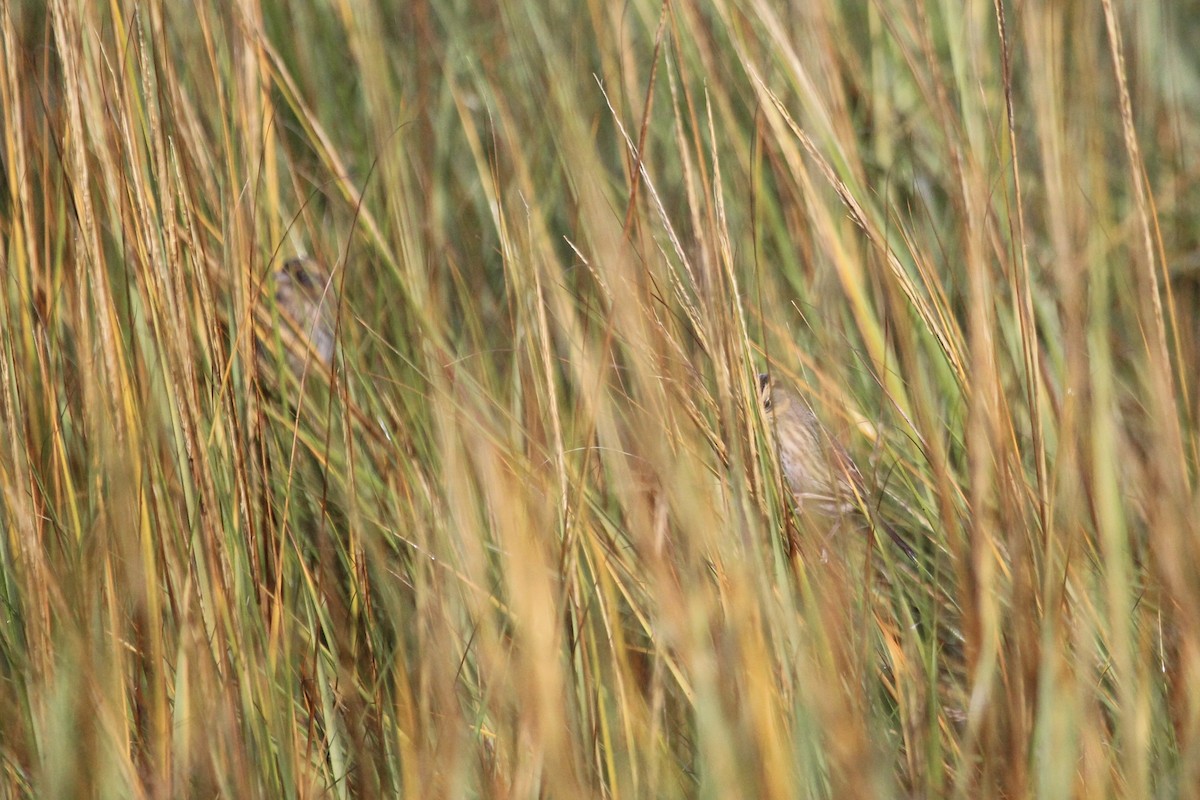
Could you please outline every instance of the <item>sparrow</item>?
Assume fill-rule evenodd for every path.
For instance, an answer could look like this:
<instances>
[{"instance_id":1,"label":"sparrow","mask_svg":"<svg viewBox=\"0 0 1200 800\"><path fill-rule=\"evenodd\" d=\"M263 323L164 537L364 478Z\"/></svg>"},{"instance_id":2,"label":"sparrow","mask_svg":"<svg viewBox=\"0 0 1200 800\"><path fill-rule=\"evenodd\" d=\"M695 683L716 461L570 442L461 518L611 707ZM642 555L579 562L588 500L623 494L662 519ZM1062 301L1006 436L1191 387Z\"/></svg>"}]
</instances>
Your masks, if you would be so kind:
<instances>
[{"instance_id":1,"label":"sparrow","mask_svg":"<svg viewBox=\"0 0 1200 800\"><path fill-rule=\"evenodd\" d=\"M897 531L871 513L864 479L847 450L818 419L808 402L796 391L775 381L765 372L758 376L760 402L768 417L777 448L781 471L801 512L829 522L831 529L844 520L850 519L860 526L881 528L907 557L916 562L916 553Z\"/></svg>"},{"instance_id":2,"label":"sparrow","mask_svg":"<svg viewBox=\"0 0 1200 800\"><path fill-rule=\"evenodd\" d=\"M278 327L264 337L265 348L259 352L266 357L264 350L272 347L275 336L283 347L287 365L299 377L307 371L319 371L318 363L326 370L331 368L334 354L337 295L329 272L322 263L311 257L301 256L287 260L273 275L274 301L278 314Z\"/></svg>"}]
</instances>

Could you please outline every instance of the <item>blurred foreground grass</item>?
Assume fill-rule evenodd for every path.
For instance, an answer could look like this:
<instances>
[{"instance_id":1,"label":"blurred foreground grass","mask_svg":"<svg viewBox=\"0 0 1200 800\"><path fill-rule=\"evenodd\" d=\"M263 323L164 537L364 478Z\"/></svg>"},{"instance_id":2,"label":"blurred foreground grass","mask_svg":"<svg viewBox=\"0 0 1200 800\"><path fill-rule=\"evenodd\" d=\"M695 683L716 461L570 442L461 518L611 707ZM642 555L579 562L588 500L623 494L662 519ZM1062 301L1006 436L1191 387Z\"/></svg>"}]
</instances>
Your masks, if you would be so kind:
<instances>
[{"instance_id":1,"label":"blurred foreground grass","mask_svg":"<svg viewBox=\"0 0 1200 800\"><path fill-rule=\"evenodd\" d=\"M3 185L0 195L0 785L12 797L1174 797L1200 784L1200 547L1195 486L1200 233L1195 152L1200 152L1197 2L681 2L155 2L1 2ZM791 514L755 398L754 374L766 368L803 386L879 488L881 509L921 553L913 569L853 536L828 535ZM333 376L265 391L251 327L263 287L283 259L305 251L334 266L341 346Z\"/></svg>"}]
</instances>

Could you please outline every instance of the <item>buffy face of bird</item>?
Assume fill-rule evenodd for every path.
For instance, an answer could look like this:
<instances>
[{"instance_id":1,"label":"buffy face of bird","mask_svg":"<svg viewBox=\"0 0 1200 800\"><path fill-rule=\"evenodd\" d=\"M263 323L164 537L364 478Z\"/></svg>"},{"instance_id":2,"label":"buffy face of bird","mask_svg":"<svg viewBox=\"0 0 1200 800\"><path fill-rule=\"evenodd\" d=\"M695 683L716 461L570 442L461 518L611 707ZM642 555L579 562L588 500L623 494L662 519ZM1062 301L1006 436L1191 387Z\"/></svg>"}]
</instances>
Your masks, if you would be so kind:
<instances>
[{"instance_id":1,"label":"buffy face of bird","mask_svg":"<svg viewBox=\"0 0 1200 800\"><path fill-rule=\"evenodd\" d=\"M302 373L308 360L316 360L328 367L332 364L335 340L335 312L337 301L329 273L319 261L303 257L288 260L275 275L275 300L280 314L281 338L286 347L289 366L297 373Z\"/></svg>"},{"instance_id":2,"label":"buffy face of bird","mask_svg":"<svg viewBox=\"0 0 1200 800\"><path fill-rule=\"evenodd\" d=\"M827 517L838 518L861 509L864 498L862 477L849 455L818 420L808 403L795 391L762 374L759 378L760 398L774 435L782 473L801 510Z\"/></svg>"}]
</instances>

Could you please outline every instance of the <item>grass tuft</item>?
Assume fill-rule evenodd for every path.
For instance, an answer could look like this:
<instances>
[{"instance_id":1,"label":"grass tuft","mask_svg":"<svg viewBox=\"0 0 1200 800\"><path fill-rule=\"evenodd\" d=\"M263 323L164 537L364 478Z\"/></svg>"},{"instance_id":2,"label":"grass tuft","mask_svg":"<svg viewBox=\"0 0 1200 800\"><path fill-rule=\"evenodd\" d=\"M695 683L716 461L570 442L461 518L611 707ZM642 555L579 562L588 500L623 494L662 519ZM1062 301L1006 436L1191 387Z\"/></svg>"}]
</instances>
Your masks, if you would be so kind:
<instances>
[{"instance_id":1,"label":"grass tuft","mask_svg":"<svg viewBox=\"0 0 1200 800\"><path fill-rule=\"evenodd\" d=\"M18 797L1139 797L1180 795L1200 780L1200 555L1195 484L1200 233L1195 223L1200 65L1193 53L1195 2L1054 4L718 0L713 3L311 3L0 3L0 432L0 795ZM757 372L796 384L860 464L880 514L914 545L917 563L854 531L824 529L794 512L756 396ZM269 359L272 274L299 253L329 264L337 297L335 364L296 374Z\"/></svg>"}]
</instances>

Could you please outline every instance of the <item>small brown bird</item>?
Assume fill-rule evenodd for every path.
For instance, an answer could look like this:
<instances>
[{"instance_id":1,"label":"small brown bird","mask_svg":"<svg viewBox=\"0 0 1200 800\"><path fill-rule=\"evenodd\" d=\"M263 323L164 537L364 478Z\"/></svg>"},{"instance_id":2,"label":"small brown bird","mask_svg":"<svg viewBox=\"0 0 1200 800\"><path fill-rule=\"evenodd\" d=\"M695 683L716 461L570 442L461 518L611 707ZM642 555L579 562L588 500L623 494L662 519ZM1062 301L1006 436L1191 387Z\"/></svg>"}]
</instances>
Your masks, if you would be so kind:
<instances>
[{"instance_id":1,"label":"small brown bird","mask_svg":"<svg viewBox=\"0 0 1200 800\"><path fill-rule=\"evenodd\" d=\"M820 422L808 403L793 389L781 385L764 373L758 376L761 402L770 419L776 440L781 469L801 511L830 521L834 525L847 518L858 519L881 528L910 559L916 560L915 552L894 529L881 520L876 521L871 511L863 477L847 451Z\"/></svg>"},{"instance_id":2,"label":"small brown bird","mask_svg":"<svg viewBox=\"0 0 1200 800\"><path fill-rule=\"evenodd\" d=\"M319 371L318 363L327 370L331 367L334 353L337 298L330 274L322 263L310 257L303 256L288 260L274 275L275 292L274 296L279 318L278 338L284 348L288 366L298 377L307 369L311 372Z\"/></svg>"}]
</instances>

